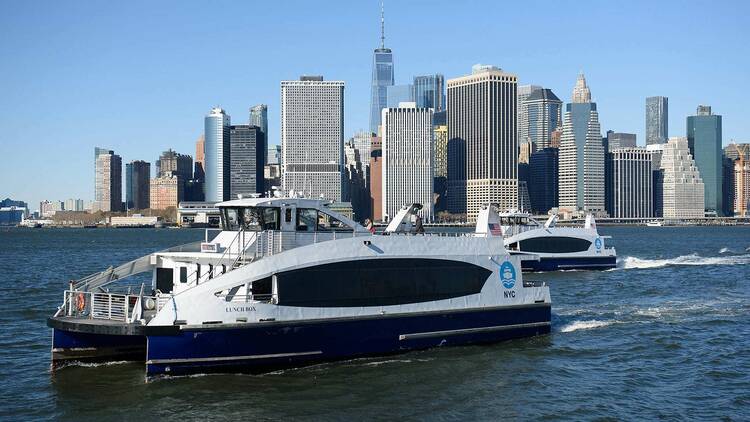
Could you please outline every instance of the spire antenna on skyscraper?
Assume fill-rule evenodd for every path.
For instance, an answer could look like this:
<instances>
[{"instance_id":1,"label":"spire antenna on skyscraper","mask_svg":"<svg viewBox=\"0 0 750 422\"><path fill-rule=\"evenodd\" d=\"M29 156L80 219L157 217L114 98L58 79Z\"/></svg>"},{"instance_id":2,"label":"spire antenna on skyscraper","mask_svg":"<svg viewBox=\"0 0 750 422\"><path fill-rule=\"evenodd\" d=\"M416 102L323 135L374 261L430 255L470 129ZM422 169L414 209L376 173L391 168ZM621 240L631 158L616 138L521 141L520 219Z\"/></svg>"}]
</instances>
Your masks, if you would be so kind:
<instances>
[{"instance_id":1,"label":"spire antenna on skyscraper","mask_svg":"<svg viewBox=\"0 0 750 422\"><path fill-rule=\"evenodd\" d=\"M385 48L384 42L385 38L384 29L384 2L381 2L381 49Z\"/></svg>"}]
</instances>

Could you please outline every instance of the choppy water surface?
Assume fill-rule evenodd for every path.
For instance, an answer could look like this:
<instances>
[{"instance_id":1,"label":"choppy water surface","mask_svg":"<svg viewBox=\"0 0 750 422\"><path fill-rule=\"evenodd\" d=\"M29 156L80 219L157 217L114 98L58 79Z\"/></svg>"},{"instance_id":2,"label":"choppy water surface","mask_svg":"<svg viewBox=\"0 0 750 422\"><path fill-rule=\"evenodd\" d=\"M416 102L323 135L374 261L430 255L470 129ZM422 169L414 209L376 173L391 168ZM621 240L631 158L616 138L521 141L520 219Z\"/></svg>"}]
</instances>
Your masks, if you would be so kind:
<instances>
[{"instance_id":1,"label":"choppy water surface","mask_svg":"<svg viewBox=\"0 0 750 422\"><path fill-rule=\"evenodd\" d=\"M433 419L591 419L601 417L628 419L748 419L750 408L750 227L686 228L600 227L602 234L612 235L620 257L619 268L604 272L576 271L526 276L550 282L553 301L553 334L492 345L438 349L382 358L347 361L261 375L220 375L174 378L144 383L144 364L127 363L70 366L51 374L49 367L50 332L44 321L59 306L66 281L171 245L201 239L202 230L138 230L12 229L0 232L0 267L4 281L0 319L4 331L0 339L0 419L129 419L163 417L171 419L371 419L416 418Z\"/></svg>"}]
</instances>

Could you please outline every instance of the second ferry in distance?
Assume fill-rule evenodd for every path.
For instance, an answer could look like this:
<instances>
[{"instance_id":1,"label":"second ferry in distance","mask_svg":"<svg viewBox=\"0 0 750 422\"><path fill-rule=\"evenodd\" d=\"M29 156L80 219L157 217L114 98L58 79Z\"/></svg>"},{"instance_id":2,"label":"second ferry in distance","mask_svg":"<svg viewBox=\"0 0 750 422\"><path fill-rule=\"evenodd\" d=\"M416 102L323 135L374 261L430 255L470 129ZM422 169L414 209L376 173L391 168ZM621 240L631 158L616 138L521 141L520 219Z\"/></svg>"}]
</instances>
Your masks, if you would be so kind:
<instances>
[{"instance_id":1,"label":"second ferry in distance","mask_svg":"<svg viewBox=\"0 0 750 422\"><path fill-rule=\"evenodd\" d=\"M495 236L504 238L504 245L507 250L527 254L522 260L523 271L591 270L604 270L616 267L616 252L614 247L605 247L605 240L610 236L599 236L593 215L587 215L584 227L556 227L557 215L551 215L543 225L528 213L522 212L512 212L498 213L495 206L485 206L480 212L477 218L475 233L480 236ZM536 255L539 259L530 259L530 255Z\"/></svg>"}]
</instances>

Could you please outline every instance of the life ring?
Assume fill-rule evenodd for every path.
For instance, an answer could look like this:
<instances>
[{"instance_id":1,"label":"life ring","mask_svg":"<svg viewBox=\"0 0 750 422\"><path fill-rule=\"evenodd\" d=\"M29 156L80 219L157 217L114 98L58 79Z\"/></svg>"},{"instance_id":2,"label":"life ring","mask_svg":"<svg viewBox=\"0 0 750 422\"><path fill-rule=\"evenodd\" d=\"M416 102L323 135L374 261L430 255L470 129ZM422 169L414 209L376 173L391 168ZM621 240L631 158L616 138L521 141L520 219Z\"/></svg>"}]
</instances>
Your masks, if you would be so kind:
<instances>
[{"instance_id":1,"label":"life ring","mask_svg":"<svg viewBox=\"0 0 750 422\"><path fill-rule=\"evenodd\" d=\"M85 311L84 310L86 305L84 293L79 293L77 296L76 302L76 306L79 312Z\"/></svg>"}]
</instances>

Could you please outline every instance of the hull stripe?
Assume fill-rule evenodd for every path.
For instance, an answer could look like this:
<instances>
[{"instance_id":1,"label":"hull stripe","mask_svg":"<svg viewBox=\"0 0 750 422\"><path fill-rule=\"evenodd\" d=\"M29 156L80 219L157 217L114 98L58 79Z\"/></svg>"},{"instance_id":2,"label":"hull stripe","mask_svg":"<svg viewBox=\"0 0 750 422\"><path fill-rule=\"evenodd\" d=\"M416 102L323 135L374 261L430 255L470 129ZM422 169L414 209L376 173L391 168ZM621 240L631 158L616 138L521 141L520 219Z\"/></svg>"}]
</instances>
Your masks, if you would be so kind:
<instances>
[{"instance_id":1,"label":"hull stripe","mask_svg":"<svg viewBox=\"0 0 750 422\"><path fill-rule=\"evenodd\" d=\"M534 323L528 323L508 325L475 328L439 331L404 334L399 335L399 340L406 340L428 338L445 336L469 334L491 332L509 330L521 328L531 328L536 327L549 326L551 322L536 322Z\"/></svg>"},{"instance_id":2,"label":"hull stripe","mask_svg":"<svg viewBox=\"0 0 750 422\"><path fill-rule=\"evenodd\" d=\"M308 351L310 352L286 353L269 354L259 355L233 356L219 357L172 359L151 359L146 362L146 364L161 364L180 363L203 362L210 362L233 361L242 360L265 359L304 356L317 355L322 354L322 351Z\"/></svg>"}]
</instances>

